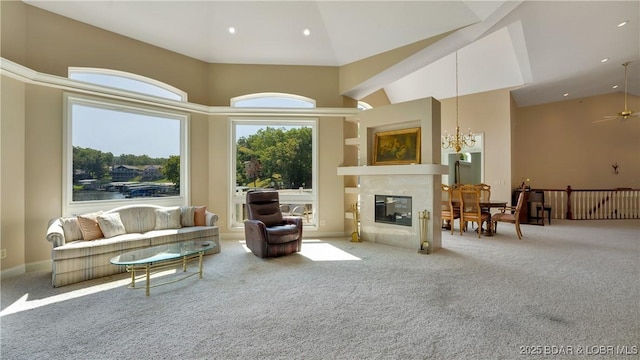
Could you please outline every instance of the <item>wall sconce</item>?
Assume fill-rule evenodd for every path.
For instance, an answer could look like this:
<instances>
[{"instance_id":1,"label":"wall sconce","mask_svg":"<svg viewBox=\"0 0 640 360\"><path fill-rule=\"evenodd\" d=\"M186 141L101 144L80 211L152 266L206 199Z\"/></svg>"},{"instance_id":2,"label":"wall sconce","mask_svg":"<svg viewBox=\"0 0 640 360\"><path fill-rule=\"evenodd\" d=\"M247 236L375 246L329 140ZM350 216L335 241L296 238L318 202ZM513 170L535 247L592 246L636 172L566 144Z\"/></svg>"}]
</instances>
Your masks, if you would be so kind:
<instances>
[{"instance_id":1,"label":"wall sconce","mask_svg":"<svg viewBox=\"0 0 640 360\"><path fill-rule=\"evenodd\" d=\"M618 175L619 174L618 169L619 166L617 162L611 165L613 169L613 173L614 175Z\"/></svg>"}]
</instances>

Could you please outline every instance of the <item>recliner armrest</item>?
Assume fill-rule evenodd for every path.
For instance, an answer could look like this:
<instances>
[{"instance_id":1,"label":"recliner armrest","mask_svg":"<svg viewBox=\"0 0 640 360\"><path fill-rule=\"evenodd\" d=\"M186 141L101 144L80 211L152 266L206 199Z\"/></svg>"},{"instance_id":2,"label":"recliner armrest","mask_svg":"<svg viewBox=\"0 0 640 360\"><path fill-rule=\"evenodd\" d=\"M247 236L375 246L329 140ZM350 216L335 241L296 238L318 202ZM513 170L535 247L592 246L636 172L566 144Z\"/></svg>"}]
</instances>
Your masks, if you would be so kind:
<instances>
[{"instance_id":1,"label":"recliner armrest","mask_svg":"<svg viewBox=\"0 0 640 360\"><path fill-rule=\"evenodd\" d=\"M283 219L284 223L287 224L293 224L297 226L302 226L302 218L295 216L284 216Z\"/></svg>"}]
</instances>

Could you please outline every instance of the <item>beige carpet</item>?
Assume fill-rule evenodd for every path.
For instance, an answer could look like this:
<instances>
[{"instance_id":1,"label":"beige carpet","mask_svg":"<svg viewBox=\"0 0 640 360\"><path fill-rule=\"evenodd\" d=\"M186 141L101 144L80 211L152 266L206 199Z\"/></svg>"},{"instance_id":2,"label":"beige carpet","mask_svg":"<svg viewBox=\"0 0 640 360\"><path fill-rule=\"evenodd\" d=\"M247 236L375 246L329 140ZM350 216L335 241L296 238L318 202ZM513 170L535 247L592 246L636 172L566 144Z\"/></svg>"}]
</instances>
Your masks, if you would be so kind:
<instances>
[{"instance_id":1,"label":"beige carpet","mask_svg":"<svg viewBox=\"0 0 640 360\"><path fill-rule=\"evenodd\" d=\"M371 243L354 244L345 239L305 241L304 253L265 261L248 253L238 241L222 240L222 253L206 257L204 279L193 278L153 289L148 299L143 291L127 289L127 274L84 282L56 289L50 287L50 272L30 273L1 282L1 359L507 359L526 358L520 354L570 352L574 355L553 355L554 359L595 357L599 359L637 359L640 341L640 221L554 221L551 226L523 226L524 240L517 240L513 226L501 224L497 236L478 239L472 232L461 236L443 233L443 249L428 256L412 250Z\"/></svg>"}]
</instances>

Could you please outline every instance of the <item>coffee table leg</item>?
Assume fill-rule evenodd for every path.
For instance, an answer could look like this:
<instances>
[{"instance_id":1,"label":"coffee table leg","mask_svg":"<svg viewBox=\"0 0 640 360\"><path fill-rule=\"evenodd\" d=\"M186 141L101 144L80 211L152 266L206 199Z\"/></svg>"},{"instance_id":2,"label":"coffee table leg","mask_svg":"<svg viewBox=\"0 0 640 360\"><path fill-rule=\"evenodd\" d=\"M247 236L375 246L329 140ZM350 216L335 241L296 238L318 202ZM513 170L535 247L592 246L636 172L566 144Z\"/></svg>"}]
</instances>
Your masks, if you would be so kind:
<instances>
[{"instance_id":1,"label":"coffee table leg","mask_svg":"<svg viewBox=\"0 0 640 360\"><path fill-rule=\"evenodd\" d=\"M150 265L148 262L146 265L146 296L149 296L150 294Z\"/></svg>"},{"instance_id":2,"label":"coffee table leg","mask_svg":"<svg viewBox=\"0 0 640 360\"><path fill-rule=\"evenodd\" d=\"M185 255L183 258L183 272L186 272L187 270L187 258Z\"/></svg>"},{"instance_id":3,"label":"coffee table leg","mask_svg":"<svg viewBox=\"0 0 640 360\"><path fill-rule=\"evenodd\" d=\"M134 287L135 287L135 270L133 266L129 265L127 267L127 271L131 272L131 286Z\"/></svg>"},{"instance_id":4,"label":"coffee table leg","mask_svg":"<svg viewBox=\"0 0 640 360\"><path fill-rule=\"evenodd\" d=\"M203 256L204 252L200 252L199 255L199 276L200 280L202 278L203 270Z\"/></svg>"}]
</instances>

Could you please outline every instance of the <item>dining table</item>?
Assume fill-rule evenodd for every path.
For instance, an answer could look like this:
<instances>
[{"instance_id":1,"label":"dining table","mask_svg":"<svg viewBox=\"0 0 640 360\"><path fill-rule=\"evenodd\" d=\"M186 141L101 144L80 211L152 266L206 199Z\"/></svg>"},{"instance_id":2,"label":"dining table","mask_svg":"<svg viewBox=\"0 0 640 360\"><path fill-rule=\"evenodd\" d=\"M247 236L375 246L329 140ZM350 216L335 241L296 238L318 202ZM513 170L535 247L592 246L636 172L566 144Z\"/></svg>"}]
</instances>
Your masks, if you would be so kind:
<instances>
[{"instance_id":1,"label":"dining table","mask_svg":"<svg viewBox=\"0 0 640 360\"><path fill-rule=\"evenodd\" d=\"M480 200L479 202L480 208L484 211L490 212L492 208L503 208L507 205L508 201L496 200ZM488 236L493 236L492 226L487 223L487 228L483 230L483 235ZM460 208L459 201L456 200L452 200L452 204L455 210ZM450 230L451 223L444 227L448 230Z\"/></svg>"}]
</instances>

